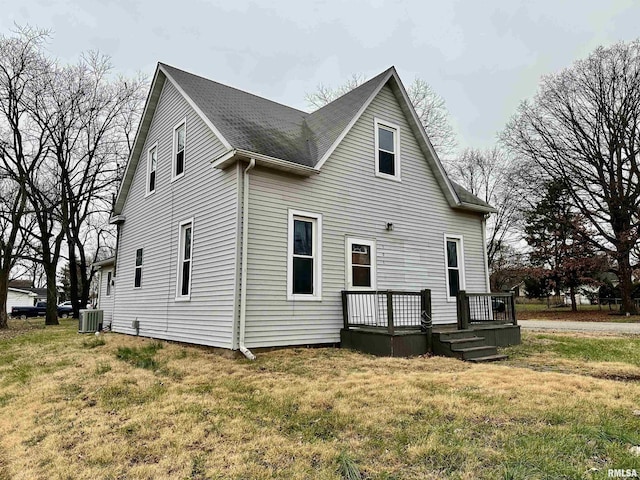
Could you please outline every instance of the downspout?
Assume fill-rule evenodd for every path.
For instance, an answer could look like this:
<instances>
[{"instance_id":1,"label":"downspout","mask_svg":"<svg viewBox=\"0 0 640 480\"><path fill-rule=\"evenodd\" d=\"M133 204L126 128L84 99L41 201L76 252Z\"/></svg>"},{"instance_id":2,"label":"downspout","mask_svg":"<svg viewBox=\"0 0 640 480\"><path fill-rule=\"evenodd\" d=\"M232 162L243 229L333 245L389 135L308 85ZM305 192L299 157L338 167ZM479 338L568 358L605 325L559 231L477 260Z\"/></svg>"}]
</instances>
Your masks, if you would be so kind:
<instances>
[{"instance_id":1,"label":"downspout","mask_svg":"<svg viewBox=\"0 0 640 480\"><path fill-rule=\"evenodd\" d=\"M241 271L241 288L239 334L239 349L245 357L251 360L256 360L255 356L245 345L246 309L246 303L247 295L246 290L247 286L248 240L249 212L249 173L255 166L256 162L253 157L243 173L243 202L242 225L242 248Z\"/></svg>"}]
</instances>

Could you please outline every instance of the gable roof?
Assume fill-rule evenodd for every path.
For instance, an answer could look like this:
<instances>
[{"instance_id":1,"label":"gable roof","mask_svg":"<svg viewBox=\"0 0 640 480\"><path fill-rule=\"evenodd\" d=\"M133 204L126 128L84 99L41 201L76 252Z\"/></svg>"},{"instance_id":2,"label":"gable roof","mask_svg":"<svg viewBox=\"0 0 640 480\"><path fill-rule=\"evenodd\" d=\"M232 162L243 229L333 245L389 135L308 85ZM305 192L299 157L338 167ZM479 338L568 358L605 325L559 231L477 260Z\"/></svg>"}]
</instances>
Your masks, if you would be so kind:
<instances>
[{"instance_id":1,"label":"gable roof","mask_svg":"<svg viewBox=\"0 0 640 480\"><path fill-rule=\"evenodd\" d=\"M254 158L261 164L307 176L320 171L324 163L382 88L389 83L395 94L445 196L453 208L460 208L486 213L496 211L492 207L450 180L429 141L394 67L392 67L312 113L307 113L181 70L159 62L134 145L114 207L114 215L119 215L122 210L165 80L171 82L227 149L226 153L214 161L214 167L223 168L239 159Z\"/></svg>"}]
</instances>

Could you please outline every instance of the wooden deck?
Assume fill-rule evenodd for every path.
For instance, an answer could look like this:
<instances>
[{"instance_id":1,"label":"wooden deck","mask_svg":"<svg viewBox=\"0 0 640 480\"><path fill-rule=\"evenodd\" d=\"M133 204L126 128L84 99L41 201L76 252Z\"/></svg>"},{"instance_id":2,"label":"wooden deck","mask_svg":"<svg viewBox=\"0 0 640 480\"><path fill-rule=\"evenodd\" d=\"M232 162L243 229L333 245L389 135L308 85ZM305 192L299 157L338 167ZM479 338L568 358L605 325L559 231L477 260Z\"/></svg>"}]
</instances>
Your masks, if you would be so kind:
<instances>
[{"instance_id":1,"label":"wooden deck","mask_svg":"<svg viewBox=\"0 0 640 480\"><path fill-rule=\"evenodd\" d=\"M341 331L341 347L348 348L379 356L409 357L432 353L473 361L496 361L507 357L498 354L496 348L520 343L520 329L516 321L512 298L504 294L471 294L460 292L458 302L458 324L441 325L433 326L431 316L431 298L429 289L418 292L390 291L342 292L344 325Z\"/></svg>"}]
</instances>

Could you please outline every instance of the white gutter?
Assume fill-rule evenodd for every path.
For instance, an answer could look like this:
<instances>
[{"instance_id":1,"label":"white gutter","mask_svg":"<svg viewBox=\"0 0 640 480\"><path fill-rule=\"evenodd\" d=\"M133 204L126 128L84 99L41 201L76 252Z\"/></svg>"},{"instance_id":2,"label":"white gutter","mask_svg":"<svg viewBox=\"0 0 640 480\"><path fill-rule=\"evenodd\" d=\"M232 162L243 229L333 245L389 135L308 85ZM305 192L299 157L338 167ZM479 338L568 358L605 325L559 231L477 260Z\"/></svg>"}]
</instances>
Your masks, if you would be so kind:
<instances>
[{"instance_id":1,"label":"white gutter","mask_svg":"<svg viewBox=\"0 0 640 480\"><path fill-rule=\"evenodd\" d=\"M253 157L248 166L243 173L243 198L242 231L242 248L241 271L241 288L239 336L239 350L250 360L256 360L255 356L245 345L246 310L247 286L247 273L248 253L247 249L248 243L249 205L249 171L255 167L256 161Z\"/></svg>"},{"instance_id":2,"label":"white gutter","mask_svg":"<svg viewBox=\"0 0 640 480\"><path fill-rule=\"evenodd\" d=\"M321 171L316 168L299 164L262 154L241 149L232 149L213 159L211 163L214 168L221 169L226 168L234 162L241 158L255 160L259 165L276 169L303 176L310 176L313 174L319 174Z\"/></svg>"}]
</instances>

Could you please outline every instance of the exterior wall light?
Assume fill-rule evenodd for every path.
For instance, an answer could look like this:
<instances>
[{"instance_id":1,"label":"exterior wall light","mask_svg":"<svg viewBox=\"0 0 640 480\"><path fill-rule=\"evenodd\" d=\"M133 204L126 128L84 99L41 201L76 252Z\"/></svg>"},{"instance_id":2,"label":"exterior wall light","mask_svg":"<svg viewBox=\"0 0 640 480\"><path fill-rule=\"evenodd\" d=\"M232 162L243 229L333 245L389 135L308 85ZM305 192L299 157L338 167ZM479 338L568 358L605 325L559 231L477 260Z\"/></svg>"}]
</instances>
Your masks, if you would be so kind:
<instances>
[{"instance_id":1,"label":"exterior wall light","mask_svg":"<svg viewBox=\"0 0 640 480\"><path fill-rule=\"evenodd\" d=\"M386 226L386 230L388 231L392 231L394 230L394 226L393 223L387 223Z\"/></svg>"}]
</instances>

